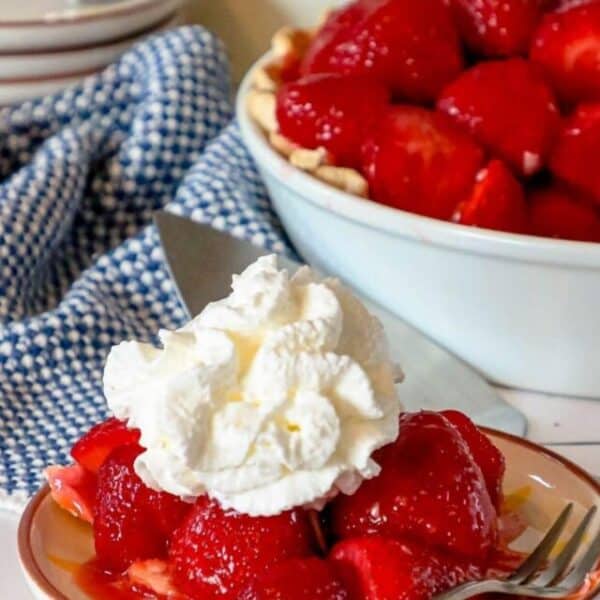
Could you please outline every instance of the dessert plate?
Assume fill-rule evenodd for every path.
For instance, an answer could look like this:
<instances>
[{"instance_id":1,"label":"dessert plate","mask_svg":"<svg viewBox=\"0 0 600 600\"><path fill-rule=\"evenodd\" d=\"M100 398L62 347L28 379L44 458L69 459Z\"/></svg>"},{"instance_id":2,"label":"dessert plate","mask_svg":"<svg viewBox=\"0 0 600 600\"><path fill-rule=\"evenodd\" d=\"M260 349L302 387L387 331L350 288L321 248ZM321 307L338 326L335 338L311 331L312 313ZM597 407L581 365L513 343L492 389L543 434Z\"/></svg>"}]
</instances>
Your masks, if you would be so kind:
<instances>
[{"instance_id":1,"label":"dessert plate","mask_svg":"<svg viewBox=\"0 0 600 600\"><path fill-rule=\"evenodd\" d=\"M115 42L120 38L133 35L157 24L175 11L181 5L181 0L121 0L117 2L76 3L69 0L1 0L2 12L0 16L0 53L48 51L62 49L73 49L83 46L110 41Z\"/></svg>"},{"instance_id":2,"label":"dessert plate","mask_svg":"<svg viewBox=\"0 0 600 600\"><path fill-rule=\"evenodd\" d=\"M574 464L548 450L511 435L491 430L485 430L506 457L505 493L511 510L519 514L528 525L526 531L514 542L513 549L526 552L530 551L566 504L573 501L575 509L571 523L575 524L591 506L600 504L600 484ZM74 583L74 574L80 565L93 556L92 530L57 507L50 497L48 488L44 487L30 502L19 524L18 543L19 557L26 580L35 598L41 600L93 600ZM594 596L600 582L600 573L595 586L591 583L577 600L590 599ZM600 529L600 515L596 515L587 539ZM564 537L571 535L572 529L565 532Z\"/></svg>"}]
</instances>

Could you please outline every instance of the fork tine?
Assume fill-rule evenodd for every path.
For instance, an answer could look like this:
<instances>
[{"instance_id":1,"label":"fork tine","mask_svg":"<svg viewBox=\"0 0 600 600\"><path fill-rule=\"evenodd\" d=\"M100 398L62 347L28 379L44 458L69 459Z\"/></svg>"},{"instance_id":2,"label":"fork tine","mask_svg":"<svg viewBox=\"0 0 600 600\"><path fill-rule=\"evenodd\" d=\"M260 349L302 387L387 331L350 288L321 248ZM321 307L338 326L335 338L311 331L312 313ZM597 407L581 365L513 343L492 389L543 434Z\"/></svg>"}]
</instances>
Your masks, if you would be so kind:
<instances>
[{"instance_id":1,"label":"fork tine","mask_svg":"<svg viewBox=\"0 0 600 600\"><path fill-rule=\"evenodd\" d=\"M585 579L600 559L600 529L596 535L585 554L577 564L573 570L567 576L564 580L559 583L560 587L565 589L572 590L578 588L585 580Z\"/></svg>"},{"instance_id":2,"label":"fork tine","mask_svg":"<svg viewBox=\"0 0 600 600\"><path fill-rule=\"evenodd\" d=\"M573 509L573 504L569 503L564 509L538 545L528 558L524 562L508 579L507 581L512 583L521 584L525 583L537 570L542 563L548 556L554 547L564 528L570 516Z\"/></svg>"},{"instance_id":3,"label":"fork tine","mask_svg":"<svg viewBox=\"0 0 600 600\"><path fill-rule=\"evenodd\" d=\"M568 542L558 556L554 559L550 565L535 581L535 585L543 587L553 584L561 577L580 547L583 538L591 522L597 511L597 507L593 506L586 514Z\"/></svg>"}]
</instances>

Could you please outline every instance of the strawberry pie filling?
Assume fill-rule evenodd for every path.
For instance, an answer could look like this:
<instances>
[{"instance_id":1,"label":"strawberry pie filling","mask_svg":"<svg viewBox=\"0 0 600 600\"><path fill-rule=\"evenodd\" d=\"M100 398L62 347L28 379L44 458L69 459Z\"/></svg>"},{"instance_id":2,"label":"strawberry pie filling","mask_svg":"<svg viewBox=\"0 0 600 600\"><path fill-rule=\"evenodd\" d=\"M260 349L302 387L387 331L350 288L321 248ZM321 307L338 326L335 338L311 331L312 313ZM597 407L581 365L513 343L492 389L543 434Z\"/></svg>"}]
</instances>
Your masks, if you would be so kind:
<instances>
[{"instance_id":1,"label":"strawberry pie filling","mask_svg":"<svg viewBox=\"0 0 600 600\"><path fill-rule=\"evenodd\" d=\"M581 241L600 242L600 186L596 158L600 153L600 3L596 0L559 1L529 0L354 0L330 12L317 30L297 32L287 28L276 34L273 41L273 61L255 71L254 85L248 96L249 113L266 133L272 146L295 166L340 189L398 209L474 227Z\"/></svg>"},{"instance_id":2,"label":"strawberry pie filling","mask_svg":"<svg viewBox=\"0 0 600 600\"><path fill-rule=\"evenodd\" d=\"M72 448L73 465L49 467L45 473L56 503L91 526L97 556L76 573L78 585L97 598L265 599L360 600L425 599L458 583L482 577L504 547L499 532L504 458L466 416L455 412L404 414L395 383L401 379L401 370L392 362L381 323L337 280L320 278L305 266L292 276L277 266L276 256L262 257L233 279L231 295L211 304L180 330L160 333L161 347L130 341L113 348L107 360L104 377L106 399L115 416L91 428Z\"/></svg>"},{"instance_id":3,"label":"strawberry pie filling","mask_svg":"<svg viewBox=\"0 0 600 600\"><path fill-rule=\"evenodd\" d=\"M77 516L92 515L96 557L75 574L78 584L95 598L266 599L423 600L466 581L481 579L490 569L510 571L521 558L507 549L507 540L499 536L503 502L501 491L504 463L502 455L464 414L449 411L401 414L397 440L377 451L375 458L381 466L381 474L363 483L353 495L339 495L318 512L297 507L271 517L254 517L223 508L206 494L191 503L147 487L135 472L133 464L143 449L134 441L118 437L114 419L95 427L76 444L88 448L80 456L84 463L90 455L107 455L94 477L95 494L87 494L88 481L71 478L71 466L46 470L57 503ZM522 532L519 523L510 534L511 539Z\"/></svg>"}]
</instances>

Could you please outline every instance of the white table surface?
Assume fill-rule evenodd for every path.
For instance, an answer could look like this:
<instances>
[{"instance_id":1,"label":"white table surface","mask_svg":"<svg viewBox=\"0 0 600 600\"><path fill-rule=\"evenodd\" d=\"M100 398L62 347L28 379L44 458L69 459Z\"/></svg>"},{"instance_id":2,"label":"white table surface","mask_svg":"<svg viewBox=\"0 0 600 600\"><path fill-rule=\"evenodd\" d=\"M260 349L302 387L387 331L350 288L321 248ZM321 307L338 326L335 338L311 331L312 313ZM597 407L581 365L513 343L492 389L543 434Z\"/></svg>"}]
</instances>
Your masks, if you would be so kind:
<instances>
[{"instance_id":1,"label":"white table surface","mask_svg":"<svg viewBox=\"0 0 600 600\"><path fill-rule=\"evenodd\" d=\"M570 399L547 395L504 389L500 389L501 394L506 400L525 414L529 423L527 438L534 442L548 447L578 464L594 475L600 477L600 400Z\"/></svg>"}]
</instances>

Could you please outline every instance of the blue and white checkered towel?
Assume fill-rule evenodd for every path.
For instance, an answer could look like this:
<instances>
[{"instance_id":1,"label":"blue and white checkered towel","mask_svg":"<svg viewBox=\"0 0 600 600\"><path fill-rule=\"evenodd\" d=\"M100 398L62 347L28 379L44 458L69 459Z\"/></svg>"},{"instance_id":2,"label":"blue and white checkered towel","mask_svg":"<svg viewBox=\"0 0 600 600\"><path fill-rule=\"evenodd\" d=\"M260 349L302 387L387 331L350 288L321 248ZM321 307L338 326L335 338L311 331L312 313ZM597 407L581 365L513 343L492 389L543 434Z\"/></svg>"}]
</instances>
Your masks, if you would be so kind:
<instances>
[{"instance_id":1,"label":"blue and white checkered towel","mask_svg":"<svg viewBox=\"0 0 600 600\"><path fill-rule=\"evenodd\" d=\"M63 93L0 111L0 506L18 505L39 486L44 465L66 461L72 441L106 414L101 384L103 364L111 346L126 338L151 339L159 327L179 327L185 318L167 274L155 229L148 225L153 211L163 206L278 251L286 250L284 239L261 182L233 124L227 62L223 48L213 36L199 27L187 27L156 37L136 47L106 71Z\"/></svg>"}]
</instances>

